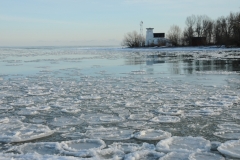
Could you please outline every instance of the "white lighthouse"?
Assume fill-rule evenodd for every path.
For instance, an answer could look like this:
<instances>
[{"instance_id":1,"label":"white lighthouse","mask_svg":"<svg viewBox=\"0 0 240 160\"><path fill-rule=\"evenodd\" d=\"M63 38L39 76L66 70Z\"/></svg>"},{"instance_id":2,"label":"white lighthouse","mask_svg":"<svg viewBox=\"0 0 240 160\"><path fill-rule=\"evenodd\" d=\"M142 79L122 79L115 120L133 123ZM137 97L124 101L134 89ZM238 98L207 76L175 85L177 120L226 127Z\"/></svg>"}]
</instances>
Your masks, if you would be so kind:
<instances>
[{"instance_id":1,"label":"white lighthouse","mask_svg":"<svg viewBox=\"0 0 240 160\"><path fill-rule=\"evenodd\" d=\"M146 34L145 46L150 46L154 45L155 46L168 46L169 44L169 39L168 41L165 37L165 33L153 33L153 29L155 28L145 28L147 29Z\"/></svg>"}]
</instances>

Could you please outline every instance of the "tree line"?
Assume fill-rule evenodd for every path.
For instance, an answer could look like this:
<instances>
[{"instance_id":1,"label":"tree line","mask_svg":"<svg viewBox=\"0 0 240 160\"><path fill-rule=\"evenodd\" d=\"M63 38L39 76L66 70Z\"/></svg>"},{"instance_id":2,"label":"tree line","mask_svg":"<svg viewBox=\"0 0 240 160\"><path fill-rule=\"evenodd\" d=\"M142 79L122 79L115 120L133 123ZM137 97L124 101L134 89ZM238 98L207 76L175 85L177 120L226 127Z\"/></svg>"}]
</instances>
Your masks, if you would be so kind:
<instances>
[{"instance_id":1,"label":"tree line","mask_svg":"<svg viewBox=\"0 0 240 160\"><path fill-rule=\"evenodd\" d=\"M222 16L214 20L205 15L192 15L186 18L185 22L185 26L183 30L177 25L172 25L169 30L166 36L172 43L175 46L192 46L192 41L193 37L204 37L206 40L205 45L215 45L220 46L224 45L227 47L236 46L240 47L240 12L236 13L230 13L227 17ZM129 33L125 35L123 40L122 45L130 47L136 47L143 46L140 44L144 44L144 38L135 31Z\"/></svg>"},{"instance_id":2,"label":"tree line","mask_svg":"<svg viewBox=\"0 0 240 160\"><path fill-rule=\"evenodd\" d=\"M191 46L192 44L192 38L195 37L206 37L206 45L215 45L236 46L240 46L240 13L230 13L228 16L224 17L220 17L216 20L212 20L212 19L205 15L201 15L197 16L193 15L186 18L185 25L186 25L183 31L182 32L180 27L176 25L171 26L166 37L172 41L173 45L186 45Z\"/></svg>"}]
</instances>

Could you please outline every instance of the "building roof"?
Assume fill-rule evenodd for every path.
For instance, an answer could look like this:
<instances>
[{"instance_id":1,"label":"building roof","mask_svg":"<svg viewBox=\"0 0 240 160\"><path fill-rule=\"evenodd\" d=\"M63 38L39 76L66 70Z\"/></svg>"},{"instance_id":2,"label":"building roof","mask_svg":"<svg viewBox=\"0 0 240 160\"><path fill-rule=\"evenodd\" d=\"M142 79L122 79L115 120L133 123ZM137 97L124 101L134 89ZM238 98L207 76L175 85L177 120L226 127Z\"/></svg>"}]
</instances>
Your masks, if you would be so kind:
<instances>
[{"instance_id":1,"label":"building roof","mask_svg":"<svg viewBox=\"0 0 240 160\"><path fill-rule=\"evenodd\" d=\"M165 33L153 33L155 39L156 38L164 38L165 37Z\"/></svg>"}]
</instances>

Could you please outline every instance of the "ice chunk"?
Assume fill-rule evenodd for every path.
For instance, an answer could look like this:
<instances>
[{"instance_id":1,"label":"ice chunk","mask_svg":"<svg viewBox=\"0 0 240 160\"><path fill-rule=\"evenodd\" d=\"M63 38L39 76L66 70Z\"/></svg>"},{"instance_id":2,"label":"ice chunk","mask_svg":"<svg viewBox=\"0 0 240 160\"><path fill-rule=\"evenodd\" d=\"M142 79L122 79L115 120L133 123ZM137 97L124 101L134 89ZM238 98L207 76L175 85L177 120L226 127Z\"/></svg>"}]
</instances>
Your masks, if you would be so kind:
<instances>
[{"instance_id":1,"label":"ice chunk","mask_svg":"<svg viewBox=\"0 0 240 160\"><path fill-rule=\"evenodd\" d=\"M165 139L171 137L171 133L160 130L148 129L149 130L145 130L135 133L134 136L135 138L143 140L160 140Z\"/></svg>"},{"instance_id":2,"label":"ice chunk","mask_svg":"<svg viewBox=\"0 0 240 160\"><path fill-rule=\"evenodd\" d=\"M149 113L145 113L141 114L131 114L128 119L135 120L148 120L153 117L153 114Z\"/></svg>"},{"instance_id":3,"label":"ice chunk","mask_svg":"<svg viewBox=\"0 0 240 160\"><path fill-rule=\"evenodd\" d=\"M51 125L59 127L62 126L77 125L82 124L84 121L78 118L74 117L57 117L59 118L54 118L52 122L50 122Z\"/></svg>"},{"instance_id":4,"label":"ice chunk","mask_svg":"<svg viewBox=\"0 0 240 160\"><path fill-rule=\"evenodd\" d=\"M218 151L223 154L227 156L236 158L240 158L240 140L230 140L232 141L228 141L224 143L223 143L218 147Z\"/></svg>"},{"instance_id":5,"label":"ice chunk","mask_svg":"<svg viewBox=\"0 0 240 160\"><path fill-rule=\"evenodd\" d=\"M41 124L46 122L46 120L39 118L33 118L28 120L33 123Z\"/></svg>"},{"instance_id":6,"label":"ice chunk","mask_svg":"<svg viewBox=\"0 0 240 160\"><path fill-rule=\"evenodd\" d=\"M9 122L9 118L7 117L3 118L0 119L0 124L3 123L8 123Z\"/></svg>"},{"instance_id":7,"label":"ice chunk","mask_svg":"<svg viewBox=\"0 0 240 160\"><path fill-rule=\"evenodd\" d=\"M45 92L41 90L29 90L27 94L31 96L43 96L51 94L51 92Z\"/></svg>"},{"instance_id":8,"label":"ice chunk","mask_svg":"<svg viewBox=\"0 0 240 160\"><path fill-rule=\"evenodd\" d=\"M149 159L153 160L157 160L165 155L164 153L156 152L157 151L145 150L139 150L141 151L137 151L132 153L127 154L124 159L127 160L151 160Z\"/></svg>"},{"instance_id":9,"label":"ice chunk","mask_svg":"<svg viewBox=\"0 0 240 160\"><path fill-rule=\"evenodd\" d=\"M213 133L214 135L221 138L233 140L237 140L240 139L240 131L235 131L237 130L233 131L228 130L224 131L218 132Z\"/></svg>"},{"instance_id":10,"label":"ice chunk","mask_svg":"<svg viewBox=\"0 0 240 160\"><path fill-rule=\"evenodd\" d=\"M87 131L86 130L85 136L92 138L98 138L106 140L124 140L132 138L132 136L133 130L121 130L115 127L111 128L107 128L102 127L98 128L91 129Z\"/></svg>"},{"instance_id":11,"label":"ice chunk","mask_svg":"<svg viewBox=\"0 0 240 160\"><path fill-rule=\"evenodd\" d=\"M220 114L222 110L223 109L215 109L211 107L212 108L209 107L207 108L202 108L199 110L194 110L190 111L190 113L203 115L204 116L209 116L220 115Z\"/></svg>"},{"instance_id":12,"label":"ice chunk","mask_svg":"<svg viewBox=\"0 0 240 160\"><path fill-rule=\"evenodd\" d=\"M207 152L198 152L190 154L188 159L191 160L224 160L226 159L222 156L221 155Z\"/></svg>"},{"instance_id":13,"label":"ice chunk","mask_svg":"<svg viewBox=\"0 0 240 160\"><path fill-rule=\"evenodd\" d=\"M67 148L64 147L64 149L72 152L75 152L79 150L83 150L94 149L92 148L97 149L102 149L106 147L106 145L104 141L100 139L78 139L80 140L65 141L61 143L67 144Z\"/></svg>"},{"instance_id":14,"label":"ice chunk","mask_svg":"<svg viewBox=\"0 0 240 160\"><path fill-rule=\"evenodd\" d=\"M1 103L0 107L0 111L3 110L9 110L13 109L13 107L8 105L2 105Z\"/></svg>"},{"instance_id":15,"label":"ice chunk","mask_svg":"<svg viewBox=\"0 0 240 160\"><path fill-rule=\"evenodd\" d=\"M26 107L26 109L34 111L47 111L51 109L51 107L46 105L42 105L38 106Z\"/></svg>"},{"instance_id":16,"label":"ice chunk","mask_svg":"<svg viewBox=\"0 0 240 160\"><path fill-rule=\"evenodd\" d=\"M211 147L210 141L207 140L201 137L190 137L192 136L185 137L181 137L175 136L164 140L161 140L161 141L157 143L156 148L158 151L165 152L192 152L200 150L201 151L210 151Z\"/></svg>"},{"instance_id":17,"label":"ice chunk","mask_svg":"<svg viewBox=\"0 0 240 160\"><path fill-rule=\"evenodd\" d=\"M186 106L183 104L164 104L163 107L166 108L182 108Z\"/></svg>"},{"instance_id":18,"label":"ice chunk","mask_svg":"<svg viewBox=\"0 0 240 160\"><path fill-rule=\"evenodd\" d=\"M124 120L122 117L120 117L112 115L105 115L107 116L102 116L100 117L100 121L112 123L120 122Z\"/></svg>"},{"instance_id":19,"label":"ice chunk","mask_svg":"<svg viewBox=\"0 0 240 160\"><path fill-rule=\"evenodd\" d=\"M121 124L122 127L128 127L136 129L140 129L144 127L146 126L144 125L148 122L142 121L128 121Z\"/></svg>"},{"instance_id":20,"label":"ice chunk","mask_svg":"<svg viewBox=\"0 0 240 160\"><path fill-rule=\"evenodd\" d=\"M159 159L160 160L190 160L188 158L191 153L192 152L170 152L168 153L164 156Z\"/></svg>"},{"instance_id":21,"label":"ice chunk","mask_svg":"<svg viewBox=\"0 0 240 160\"><path fill-rule=\"evenodd\" d=\"M21 142L36 139L48 136L54 133L55 132L51 130L46 126L40 124L36 124L22 123L21 121L15 120L11 120L7 123L4 123L0 125L0 131L1 129L0 136L0 142Z\"/></svg>"},{"instance_id":22,"label":"ice chunk","mask_svg":"<svg viewBox=\"0 0 240 160\"><path fill-rule=\"evenodd\" d=\"M8 152L10 151L14 151L19 153L22 154L33 153L37 153L43 155L49 155L60 154L62 150L62 145L60 143L56 142L40 142L36 143L27 143L17 146L13 146L15 147L10 148Z\"/></svg>"},{"instance_id":23,"label":"ice chunk","mask_svg":"<svg viewBox=\"0 0 240 160\"><path fill-rule=\"evenodd\" d=\"M183 111L181 110L175 109L165 108L161 108L155 111L158 113L168 115L175 116L184 114L183 113Z\"/></svg>"},{"instance_id":24,"label":"ice chunk","mask_svg":"<svg viewBox=\"0 0 240 160\"><path fill-rule=\"evenodd\" d=\"M82 100L98 100L102 98L103 97L101 97L97 95L90 95L88 96L80 96L79 99Z\"/></svg>"},{"instance_id":25,"label":"ice chunk","mask_svg":"<svg viewBox=\"0 0 240 160\"><path fill-rule=\"evenodd\" d=\"M78 139L84 136L84 133L75 132L71 132L69 133L65 133L60 135L64 138L69 138L76 139L74 138Z\"/></svg>"},{"instance_id":26,"label":"ice chunk","mask_svg":"<svg viewBox=\"0 0 240 160\"><path fill-rule=\"evenodd\" d=\"M163 102L164 101L157 99L159 98L154 99L156 98L151 98L146 101L145 102L145 103L152 104L162 104Z\"/></svg>"},{"instance_id":27,"label":"ice chunk","mask_svg":"<svg viewBox=\"0 0 240 160\"><path fill-rule=\"evenodd\" d=\"M61 142L62 147L63 149L62 153L66 155L81 157L94 156L93 150L99 150L105 148L106 146L105 142L99 139L78 139L80 140L67 141Z\"/></svg>"},{"instance_id":28,"label":"ice chunk","mask_svg":"<svg viewBox=\"0 0 240 160\"><path fill-rule=\"evenodd\" d=\"M88 122L88 123L93 124L103 124L112 123L116 123L124 121L124 118L119 116L114 115L102 114L88 114L80 116Z\"/></svg>"},{"instance_id":29,"label":"ice chunk","mask_svg":"<svg viewBox=\"0 0 240 160\"><path fill-rule=\"evenodd\" d=\"M236 103L240 100L240 97L236 95L215 95L208 98L211 100L217 100L221 99L223 101L227 101L231 102Z\"/></svg>"},{"instance_id":30,"label":"ice chunk","mask_svg":"<svg viewBox=\"0 0 240 160\"><path fill-rule=\"evenodd\" d=\"M222 130L233 130L240 131L240 125L233 123L222 123L224 124L219 124L217 125L219 129L220 128Z\"/></svg>"},{"instance_id":31,"label":"ice chunk","mask_svg":"<svg viewBox=\"0 0 240 160\"><path fill-rule=\"evenodd\" d=\"M234 118L240 120L240 113L233 113L232 116Z\"/></svg>"},{"instance_id":32,"label":"ice chunk","mask_svg":"<svg viewBox=\"0 0 240 160\"><path fill-rule=\"evenodd\" d=\"M62 111L62 112L75 114L76 113L80 112L81 110L82 109L78 109L74 107L68 107L60 110Z\"/></svg>"},{"instance_id":33,"label":"ice chunk","mask_svg":"<svg viewBox=\"0 0 240 160\"><path fill-rule=\"evenodd\" d=\"M179 117L175 116L157 116L159 117L155 117L150 120L150 121L158 123L175 123L180 122L181 119Z\"/></svg>"},{"instance_id":34,"label":"ice chunk","mask_svg":"<svg viewBox=\"0 0 240 160\"><path fill-rule=\"evenodd\" d=\"M31 110L24 108L23 108L16 114L21 115L35 115L39 113L40 112L34 111L36 110Z\"/></svg>"},{"instance_id":35,"label":"ice chunk","mask_svg":"<svg viewBox=\"0 0 240 160\"><path fill-rule=\"evenodd\" d=\"M125 154L124 153L124 152L116 148L106 148L108 149L98 150L96 152L96 157L99 157L97 158L101 160L103 159L107 159L118 160L122 160Z\"/></svg>"},{"instance_id":36,"label":"ice chunk","mask_svg":"<svg viewBox=\"0 0 240 160\"><path fill-rule=\"evenodd\" d=\"M25 154L12 154L0 153L0 158L8 160L6 159L22 160L54 160L52 159L57 160L76 160L76 157L69 156L65 156L51 155L41 155L37 153ZM88 159L91 160L97 160L95 159Z\"/></svg>"},{"instance_id":37,"label":"ice chunk","mask_svg":"<svg viewBox=\"0 0 240 160\"><path fill-rule=\"evenodd\" d=\"M232 102L222 101L216 101L211 100L207 101L199 101L195 102L196 107L197 106L204 107L229 107L233 105L233 103Z\"/></svg>"},{"instance_id":38,"label":"ice chunk","mask_svg":"<svg viewBox=\"0 0 240 160\"><path fill-rule=\"evenodd\" d=\"M115 142L112 144L107 146L110 148L116 148L121 150L125 153L136 152L134 151L141 150L155 150L155 146L153 144L143 143L141 147L139 144L133 143L126 143L118 142L120 143Z\"/></svg>"},{"instance_id":39,"label":"ice chunk","mask_svg":"<svg viewBox=\"0 0 240 160\"><path fill-rule=\"evenodd\" d=\"M26 106L29 106L34 105L34 102L30 100L18 99L18 100L12 103L9 104L16 107Z\"/></svg>"}]
</instances>

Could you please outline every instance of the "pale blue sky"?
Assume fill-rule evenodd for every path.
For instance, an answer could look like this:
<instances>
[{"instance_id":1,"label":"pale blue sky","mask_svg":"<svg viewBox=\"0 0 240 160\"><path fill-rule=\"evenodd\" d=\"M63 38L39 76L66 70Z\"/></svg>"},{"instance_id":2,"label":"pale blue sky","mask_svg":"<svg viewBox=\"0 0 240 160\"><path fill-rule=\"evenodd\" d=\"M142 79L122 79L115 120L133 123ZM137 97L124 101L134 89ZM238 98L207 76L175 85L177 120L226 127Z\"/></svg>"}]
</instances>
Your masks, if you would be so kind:
<instances>
[{"instance_id":1,"label":"pale blue sky","mask_svg":"<svg viewBox=\"0 0 240 160\"><path fill-rule=\"evenodd\" d=\"M0 46L50 46L61 45L66 46L107 45L120 45L124 35L128 32L135 30L139 32L140 28L140 21L143 21L144 31L144 35L146 27L153 27L155 32L167 32L171 25L175 24L180 26L183 30L186 17L193 14L198 15L208 15L210 18L215 19L221 16L226 16L231 12L240 12L240 0L0 0Z\"/></svg>"}]
</instances>

